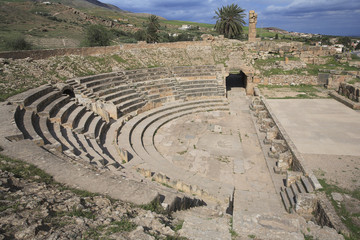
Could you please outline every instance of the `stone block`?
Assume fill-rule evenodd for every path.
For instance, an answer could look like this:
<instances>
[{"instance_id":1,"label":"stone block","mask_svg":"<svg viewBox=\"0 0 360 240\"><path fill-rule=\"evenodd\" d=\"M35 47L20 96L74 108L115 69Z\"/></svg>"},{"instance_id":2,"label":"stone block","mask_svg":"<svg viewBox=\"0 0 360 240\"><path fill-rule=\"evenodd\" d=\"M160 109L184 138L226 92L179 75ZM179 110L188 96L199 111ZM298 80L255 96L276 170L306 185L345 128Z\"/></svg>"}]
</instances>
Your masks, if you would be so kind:
<instances>
[{"instance_id":1,"label":"stone block","mask_svg":"<svg viewBox=\"0 0 360 240\"><path fill-rule=\"evenodd\" d=\"M286 162L282 160L278 160L276 164L278 165L276 166L283 170L285 170L289 168L289 164Z\"/></svg>"},{"instance_id":2,"label":"stone block","mask_svg":"<svg viewBox=\"0 0 360 240\"><path fill-rule=\"evenodd\" d=\"M300 180L302 174L301 172L287 171L286 174L286 186L289 187L297 181Z\"/></svg>"},{"instance_id":3,"label":"stone block","mask_svg":"<svg viewBox=\"0 0 360 240\"><path fill-rule=\"evenodd\" d=\"M303 215L310 215L315 211L317 204L317 200L316 195L308 193L300 193L295 197L296 201L295 210L298 214Z\"/></svg>"},{"instance_id":4,"label":"stone block","mask_svg":"<svg viewBox=\"0 0 360 240\"><path fill-rule=\"evenodd\" d=\"M126 149L122 148L118 148L118 152L121 160L122 161L127 163L129 160L128 151Z\"/></svg>"}]
</instances>

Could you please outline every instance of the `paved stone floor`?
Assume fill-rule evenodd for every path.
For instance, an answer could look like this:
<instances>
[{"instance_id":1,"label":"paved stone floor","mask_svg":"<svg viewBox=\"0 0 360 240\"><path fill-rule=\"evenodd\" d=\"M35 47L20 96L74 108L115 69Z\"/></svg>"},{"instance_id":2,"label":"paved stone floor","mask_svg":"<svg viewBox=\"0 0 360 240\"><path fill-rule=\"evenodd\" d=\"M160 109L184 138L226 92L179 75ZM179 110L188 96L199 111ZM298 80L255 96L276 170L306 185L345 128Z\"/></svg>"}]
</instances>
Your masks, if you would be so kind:
<instances>
[{"instance_id":1,"label":"paved stone floor","mask_svg":"<svg viewBox=\"0 0 360 240\"><path fill-rule=\"evenodd\" d=\"M228 92L228 97L230 104L230 112L206 112L180 118L166 124L158 130L155 136L155 145L158 151L174 165L215 180L234 185L234 190L233 228L238 234L246 239L248 235L257 233L257 236L265 236L270 229L266 226L259 225L259 216L272 216L278 214L286 214L278 193L275 188L262 151L251 117L249 107L250 97L245 96L244 89L234 89ZM213 224L217 225L219 221L225 221L214 217L210 218L194 210L189 210L184 225L188 230L200 234ZM191 222L198 222L200 218L205 219L200 230L193 229ZM283 234L289 229L285 227L274 231ZM209 236L209 239L225 239L214 235L213 238ZM228 229L224 229L223 236L228 235Z\"/></svg>"},{"instance_id":2,"label":"paved stone floor","mask_svg":"<svg viewBox=\"0 0 360 240\"><path fill-rule=\"evenodd\" d=\"M278 119L302 155L307 165L311 167L317 177L343 188L354 190L360 187L360 111L355 111L332 99L282 99L280 100L272 99L267 101Z\"/></svg>"},{"instance_id":3,"label":"paved stone floor","mask_svg":"<svg viewBox=\"0 0 360 240\"><path fill-rule=\"evenodd\" d=\"M340 103L332 99L272 99L267 100L276 116L300 152L307 154L323 154L360 156L360 113L351 109Z\"/></svg>"}]
</instances>

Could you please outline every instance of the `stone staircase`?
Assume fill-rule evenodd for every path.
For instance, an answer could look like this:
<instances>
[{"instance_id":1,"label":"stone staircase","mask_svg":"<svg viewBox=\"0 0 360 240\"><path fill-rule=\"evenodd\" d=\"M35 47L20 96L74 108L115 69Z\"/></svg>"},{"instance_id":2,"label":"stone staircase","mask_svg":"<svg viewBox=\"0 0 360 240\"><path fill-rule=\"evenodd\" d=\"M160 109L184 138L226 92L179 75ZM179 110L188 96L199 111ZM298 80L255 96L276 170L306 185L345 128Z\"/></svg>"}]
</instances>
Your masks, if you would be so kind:
<instances>
[{"instance_id":1,"label":"stone staircase","mask_svg":"<svg viewBox=\"0 0 360 240\"><path fill-rule=\"evenodd\" d=\"M301 193L311 193L315 190L314 187L309 180L308 177L302 176L301 175L300 179L292 183L287 186L282 187L280 194L283 203L286 210L290 213L295 212L295 207L298 201L298 195Z\"/></svg>"}]
</instances>

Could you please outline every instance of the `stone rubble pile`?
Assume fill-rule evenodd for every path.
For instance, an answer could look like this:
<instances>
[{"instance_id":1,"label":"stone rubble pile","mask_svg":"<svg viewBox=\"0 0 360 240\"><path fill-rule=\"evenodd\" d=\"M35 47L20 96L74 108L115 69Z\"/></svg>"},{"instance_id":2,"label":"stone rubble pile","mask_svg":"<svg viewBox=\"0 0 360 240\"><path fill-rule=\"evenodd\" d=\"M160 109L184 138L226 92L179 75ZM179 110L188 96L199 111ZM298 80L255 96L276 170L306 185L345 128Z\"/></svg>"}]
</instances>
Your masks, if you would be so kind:
<instances>
[{"instance_id":1,"label":"stone rubble pile","mask_svg":"<svg viewBox=\"0 0 360 240\"><path fill-rule=\"evenodd\" d=\"M79 195L69 190L61 190L61 188L41 182L36 182L41 178L38 176L33 176L34 180L27 180L16 177L13 173L0 170L0 194L1 198L0 203L1 210L0 217L0 239L90 239L99 238L105 236L110 239L154 239L158 237L164 238L169 235L173 237L176 233L169 227L177 221L166 215L159 214L137 207L132 206L131 204L113 200L106 197L97 195L85 196Z\"/></svg>"},{"instance_id":2,"label":"stone rubble pile","mask_svg":"<svg viewBox=\"0 0 360 240\"><path fill-rule=\"evenodd\" d=\"M269 154L269 157L277 159L276 166L274 169L276 173L282 173L291 167L292 163L292 155L286 143L279 132L279 130L266 109L259 98L254 98L249 108L254 112L255 117L257 117L257 122L260 126L259 131L266 133L265 139L263 140L264 144L268 144L271 145Z\"/></svg>"}]
</instances>

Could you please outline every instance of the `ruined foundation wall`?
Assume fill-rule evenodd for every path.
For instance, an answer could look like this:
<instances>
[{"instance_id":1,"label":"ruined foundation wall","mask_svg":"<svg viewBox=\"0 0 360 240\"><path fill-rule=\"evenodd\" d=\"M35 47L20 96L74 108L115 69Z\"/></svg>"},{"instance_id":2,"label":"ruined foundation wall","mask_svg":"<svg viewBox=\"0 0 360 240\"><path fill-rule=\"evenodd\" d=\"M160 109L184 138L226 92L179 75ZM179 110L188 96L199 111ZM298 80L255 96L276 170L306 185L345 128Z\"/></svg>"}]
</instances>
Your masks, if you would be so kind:
<instances>
[{"instance_id":1,"label":"ruined foundation wall","mask_svg":"<svg viewBox=\"0 0 360 240\"><path fill-rule=\"evenodd\" d=\"M302 84L311 85L318 85L318 76L314 76L296 75L273 75L271 76L262 78L259 83L261 84L268 85L298 85Z\"/></svg>"},{"instance_id":2,"label":"ruined foundation wall","mask_svg":"<svg viewBox=\"0 0 360 240\"><path fill-rule=\"evenodd\" d=\"M31 58L36 60L39 59L44 59L57 56L66 56L70 55L87 56L105 55L110 54L115 54L123 50L142 49L151 49L166 48L177 49L186 48L189 46L200 46L198 47L207 46L211 46L211 42L205 41L200 41L196 42L183 42L169 43L147 44L126 44L113 46L97 47L71 48L52 49L40 50L14 51L4 52L0 52L0 58L7 58L18 59Z\"/></svg>"},{"instance_id":3,"label":"ruined foundation wall","mask_svg":"<svg viewBox=\"0 0 360 240\"><path fill-rule=\"evenodd\" d=\"M291 168L296 171L302 172L304 175L309 177L315 189L319 189L322 187L321 186L313 172L309 166L307 166L299 151L297 149L295 145L292 141L273 112L269 105L264 98L262 98L262 102L270 117L274 122L279 131L279 133L281 137L286 143L292 155L292 163Z\"/></svg>"},{"instance_id":4,"label":"ruined foundation wall","mask_svg":"<svg viewBox=\"0 0 360 240\"><path fill-rule=\"evenodd\" d=\"M356 86L348 83L341 83L339 87L338 93L348 98L353 101L358 102L360 102L360 86Z\"/></svg>"}]
</instances>

